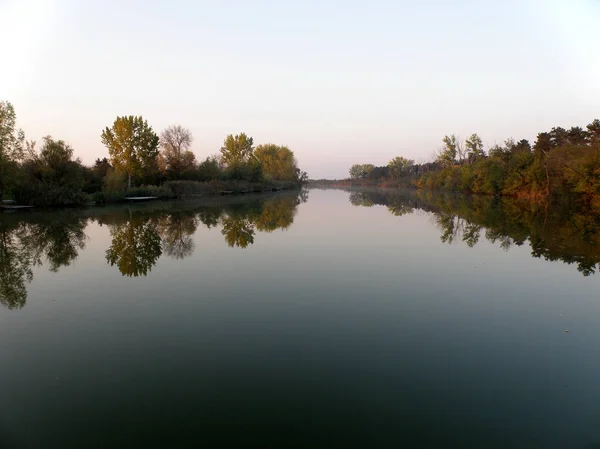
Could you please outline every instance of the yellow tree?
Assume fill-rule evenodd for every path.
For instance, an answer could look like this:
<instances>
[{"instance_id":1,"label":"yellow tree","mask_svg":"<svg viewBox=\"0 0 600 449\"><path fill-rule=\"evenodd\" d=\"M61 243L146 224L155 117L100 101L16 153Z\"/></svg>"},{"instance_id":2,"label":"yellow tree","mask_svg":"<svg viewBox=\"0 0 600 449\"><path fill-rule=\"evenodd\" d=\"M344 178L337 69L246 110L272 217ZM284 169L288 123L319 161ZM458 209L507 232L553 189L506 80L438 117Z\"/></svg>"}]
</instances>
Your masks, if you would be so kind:
<instances>
[{"instance_id":1,"label":"yellow tree","mask_svg":"<svg viewBox=\"0 0 600 449\"><path fill-rule=\"evenodd\" d=\"M280 180L291 181L296 179L296 174L297 164L293 153L287 146L280 146L273 144L264 144L258 146L254 152L254 155L261 164L264 174L269 176L275 180Z\"/></svg>"},{"instance_id":2,"label":"yellow tree","mask_svg":"<svg viewBox=\"0 0 600 449\"><path fill-rule=\"evenodd\" d=\"M117 117L111 128L105 128L101 135L103 144L107 147L110 155L112 165L118 170L128 174L128 188L131 188L131 181L132 177L139 176L156 165L158 153L159 137L141 116L124 116L122 117Z\"/></svg>"}]
</instances>

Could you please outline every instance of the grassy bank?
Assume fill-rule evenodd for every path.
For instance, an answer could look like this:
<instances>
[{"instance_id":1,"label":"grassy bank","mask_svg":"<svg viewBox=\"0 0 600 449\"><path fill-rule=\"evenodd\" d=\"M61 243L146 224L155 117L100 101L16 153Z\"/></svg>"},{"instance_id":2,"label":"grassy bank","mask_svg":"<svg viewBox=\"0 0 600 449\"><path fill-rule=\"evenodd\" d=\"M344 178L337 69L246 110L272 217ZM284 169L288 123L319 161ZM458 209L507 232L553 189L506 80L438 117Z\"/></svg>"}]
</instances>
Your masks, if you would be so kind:
<instances>
[{"instance_id":1,"label":"grassy bank","mask_svg":"<svg viewBox=\"0 0 600 449\"><path fill-rule=\"evenodd\" d=\"M133 197L156 197L161 200L178 199L187 199L206 196L216 196L222 194L234 195L260 192L299 189L302 184L294 182L276 181L254 182L234 180L226 181L218 180L204 182L196 181L169 181L160 186L141 186L126 190L98 192L89 196L88 203L103 204L118 203Z\"/></svg>"}]
</instances>

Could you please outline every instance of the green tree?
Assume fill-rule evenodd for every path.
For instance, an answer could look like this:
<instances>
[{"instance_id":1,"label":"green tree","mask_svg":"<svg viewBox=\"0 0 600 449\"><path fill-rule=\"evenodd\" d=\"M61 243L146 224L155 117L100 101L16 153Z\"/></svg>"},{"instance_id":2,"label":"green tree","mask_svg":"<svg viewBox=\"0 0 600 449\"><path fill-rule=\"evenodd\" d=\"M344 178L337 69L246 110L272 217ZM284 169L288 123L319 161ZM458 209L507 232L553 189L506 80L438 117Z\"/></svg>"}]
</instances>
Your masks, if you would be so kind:
<instances>
[{"instance_id":1,"label":"green tree","mask_svg":"<svg viewBox=\"0 0 600 449\"><path fill-rule=\"evenodd\" d=\"M23 181L15 193L19 201L26 204L49 206L83 204L86 200L83 188L85 183L84 168L79 159L73 159L74 150L64 140L56 140L49 136L43 138L43 145L39 154L31 148L28 159L23 163L22 171Z\"/></svg>"},{"instance_id":2,"label":"green tree","mask_svg":"<svg viewBox=\"0 0 600 449\"><path fill-rule=\"evenodd\" d=\"M461 157L460 156L461 151L460 148L460 144L458 140L454 134L450 136L445 136L443 139L444 146L443 148L437 157L436 162L445 167L451 166L455 164L457 156Z\"/></svg>"},{"instance_id":3,"label":"green tree","mask_svg":"<svg viewBox=\"0 0 600 449\"><path fill-rule=\"evenodd\" d=\"M484 148L482 139L478 135L474 133L465 141L465 145L466 151L468 155L469 160L476 160L481 158L485 156Z\"/></svg>"},{"instance_id":4,"label":"green tree","mask_svg":"<svg viewBox=\"0 0 600 449\"><path fill-rule=\"evenodd\" d=\"M596 119L586 126L587 131L586 132L588 140L591 144L600 143L600 119Z\"/></svg>"},{"instance_id":5,"label":"green tree","mask_svg":"<svg viewBox=\"0 0 600 449\"><path fill-rule=\"evenodd\" d=\"M117 117L111 128L105 128L101 135L102 142L108 149L112 164L116 169L127 174L128 178L128 188L131 188L131 183L132 177L137 177L141 176L146 172L153 170L157 163L159 141L159 137L141 116L124 116L122 117Z\"/></svg>"},{"instance_id":6,"label":"green tree","mask_svg":"<svg viewBox=\"0 0 600 449\"><path fill-rule=\"evenodd\" d=\"M197 172L197 178L201 181L206 181L219 179L221 176L221 170L219 166L219 163L216 157L208 157L198 165Z\"/></svg>"},{"instance_id":7,"label":"green tree","mask_svg":"<svg viewBox=\"0 0 600 449\"><path fill-rule=\"evenodd\" d=\"M410 174L411 170L414 165L414 161L398 156L391 160L388 164L388 168L389 176L393 179L398 179L409 174Z\"/></svg>"},{"instance_id":8,"label":"green tree","mask_svg":"<svg viewBox=\"0 0 600 449\"><path fill-rule=\"evenodd\" d=\"M352 179L366 179L375 168L374 164L355 164L350 168L349 172Z\"/></svg>"},{"instance_id":9,"label":"green tree","mask_svg":"<svg viewBox=\"0 0 600 449\"><path fill-rule=\"evenodd\" d=\"M225 139L223 145L220 150L222 157L223 164L229 165L238 163L249 162L254 150L252 137L248 137L245 133L242 133L234 136L230 133Z\"/></svg>"},{"instance_id":10,"label":"green tree","mask_svg":"<svg viewBox=\"0 0 600 449\"><path fill-rule=\"evenodd\" d=\"M23 131L16 128L16 114L13 106L10 102L0 101L0 200L2 200L6 189L11 187L15 181L14 176L17 169L17 164L24 159L25 141L25 137Z\"/></svg>"}]
</instances>

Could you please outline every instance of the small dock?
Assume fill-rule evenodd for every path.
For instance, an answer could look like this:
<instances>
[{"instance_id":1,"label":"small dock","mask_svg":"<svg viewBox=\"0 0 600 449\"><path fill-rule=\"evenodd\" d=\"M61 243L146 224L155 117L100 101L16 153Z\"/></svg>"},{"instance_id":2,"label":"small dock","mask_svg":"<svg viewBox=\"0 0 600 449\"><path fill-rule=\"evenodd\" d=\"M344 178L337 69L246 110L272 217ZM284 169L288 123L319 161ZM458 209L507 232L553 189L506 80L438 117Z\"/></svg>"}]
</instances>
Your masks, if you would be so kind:
<instances>
[{"instance_id":1,"label":"small dock","mask_svg":"<svg viewBox=\"0 0 600 449\"><path fill-rule=\"evenodd\" d=\"M34 206L24 205L2 204L0 204L0 210L5 210L9 211L20 210L30 209L34 208Z\"/></svg>"},{"instance_id":2,"label":"small dock","mask_svg":"<svg viewBox=\"0 0 600 449\"><path fill-rule=\"evenodd\" d=\"M124 201L135 202L139 202L150 201L158 199L158 197L152 196L148 196L144 197L126 197L125 196Z\"/></svg>"}]
</instances>

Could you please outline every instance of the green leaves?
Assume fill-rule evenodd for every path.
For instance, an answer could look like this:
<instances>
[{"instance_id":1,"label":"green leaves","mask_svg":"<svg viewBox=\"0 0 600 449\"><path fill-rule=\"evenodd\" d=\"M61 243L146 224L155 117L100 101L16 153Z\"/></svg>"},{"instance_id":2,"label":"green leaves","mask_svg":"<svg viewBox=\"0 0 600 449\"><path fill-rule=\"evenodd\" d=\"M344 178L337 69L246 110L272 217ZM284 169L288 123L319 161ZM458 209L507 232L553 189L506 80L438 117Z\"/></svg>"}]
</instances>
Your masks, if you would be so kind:
<instances>
[{"instance_id":1,"label":"green leaves","mask_svg":"<svg viewBox=\"0 0 600 449\"><path fill-rule=\"evenodd\" d=\"M388 163L389 175L392 179L398 179L404 176L409 174L411 169L414 165L414 161L398 156L393 159Z\"/></svg>"}]
</instances>

